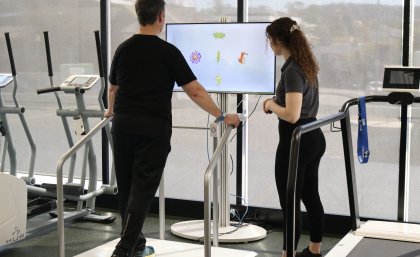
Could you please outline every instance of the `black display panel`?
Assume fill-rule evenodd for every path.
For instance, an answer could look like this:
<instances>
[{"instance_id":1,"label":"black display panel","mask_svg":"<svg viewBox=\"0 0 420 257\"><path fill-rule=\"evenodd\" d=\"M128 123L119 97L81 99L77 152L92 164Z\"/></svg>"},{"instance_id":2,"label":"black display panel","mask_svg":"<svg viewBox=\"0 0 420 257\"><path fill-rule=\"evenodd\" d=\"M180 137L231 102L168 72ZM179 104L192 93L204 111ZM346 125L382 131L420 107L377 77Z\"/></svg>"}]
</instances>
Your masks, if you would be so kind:
<instances>
[{"instance_id":1,"label":"black display panel","mask_svg":"<svg viewBox=\"0 0 420 257\"><path fill-rule=\"evenodd\" d=\"M411 67L395 66L390 67L385 67L384 75L383 88L384 91L401 92L419 92L420 71L420 67Z\"/></svg>"}]
</instances>

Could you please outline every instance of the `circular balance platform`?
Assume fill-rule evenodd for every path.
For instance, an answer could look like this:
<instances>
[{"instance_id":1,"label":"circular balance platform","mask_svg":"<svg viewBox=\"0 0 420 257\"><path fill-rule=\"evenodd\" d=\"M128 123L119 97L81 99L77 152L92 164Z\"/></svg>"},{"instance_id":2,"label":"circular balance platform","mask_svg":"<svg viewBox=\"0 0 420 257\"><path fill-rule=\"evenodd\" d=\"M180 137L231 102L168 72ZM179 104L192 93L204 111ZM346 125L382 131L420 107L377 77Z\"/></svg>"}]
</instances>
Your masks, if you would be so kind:
<instances>
[{"instance_id":1,"label":"circular balance platform","mask_svg":"<svg viewBox=\"0 0 420 257\"><path fill-rule=\"evenodd\" d=\"M255 241L265 238L267 234L265 229L255 225L244 223L240 226L235 226L239 223L231 222L231 226L223 227L218 227L219 236L218 238L220 243L244 243L248 242ZM199 240L203 240L204 236L204 220L191 220L193 221L188 221L176 223L171 226L171 233L180 237L198 241Z\"/></svg>"}]
</instances>

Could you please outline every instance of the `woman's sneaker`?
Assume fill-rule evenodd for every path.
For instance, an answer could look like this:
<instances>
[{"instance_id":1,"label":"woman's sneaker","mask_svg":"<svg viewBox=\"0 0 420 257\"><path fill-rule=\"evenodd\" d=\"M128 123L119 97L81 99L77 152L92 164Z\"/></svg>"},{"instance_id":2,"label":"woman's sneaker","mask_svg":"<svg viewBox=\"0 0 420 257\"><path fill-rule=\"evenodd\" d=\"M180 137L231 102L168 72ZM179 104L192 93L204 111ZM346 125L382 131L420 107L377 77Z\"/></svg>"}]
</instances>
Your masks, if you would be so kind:
<instances>
[{"instance_id":1,"label":"woman's sneaker","mask_svg":"<svg viewBox=\"0 0 420 257\"><path fill-rule=\"evenodd\" d=\"M153 257L155 256L155 252L153 247L151 246L146 246L143 250L139 250L134 253L133 257Z\"/></svg>"},{"instance_id":2,"label":"woman's sneaker","mask_svg":"<svg viewBox=\"0 0 420 257\"><path fill-rule=\"evenodd\" d=\"M305 248L302 252L298 252L296 253L296 257L322 257L322 255L320 254L315 254L311 252L310 251L308 246L307 248Z\"/></svg>"}]
</instances>

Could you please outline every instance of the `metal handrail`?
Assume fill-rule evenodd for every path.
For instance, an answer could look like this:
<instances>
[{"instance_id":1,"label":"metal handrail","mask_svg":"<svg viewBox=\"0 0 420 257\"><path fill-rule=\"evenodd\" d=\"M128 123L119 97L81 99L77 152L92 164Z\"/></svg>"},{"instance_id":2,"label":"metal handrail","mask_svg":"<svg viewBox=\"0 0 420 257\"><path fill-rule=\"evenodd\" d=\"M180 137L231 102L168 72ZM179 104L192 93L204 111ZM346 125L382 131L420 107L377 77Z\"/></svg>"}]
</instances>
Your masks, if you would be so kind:
<instances>
[{"instance_id":1,"label":"metal handrail","mask_svg":"<svg viewBox=\"0 0 420 257\"><path fill-rule=\"evenodd\" d=\"M365 102L388 102L388 96L384 95L372 95L368 96L365 96ZM357 105L359 100L357 99L359 98L354 98L345 102L340 110L340 112L347 112L351 106Z\"/></svg>"},{"instance_id":2,"label":"metal handrail","mask_svg":"<svg viewBox=\"0 0 420 257\"><path fill-rule=\"evenodd\" d=\"M104 119L100 122L92 129L80 140L73 146L61 157L57 163L57 224L59 247L59 257L65 257L64 229L64 208L63 203L64 199L63 184L63 167L65 162L72 156L83 146L90 141L92 137L100 131L112 121L113 117L109 117Z\"/></svg>"},{"instance_id":3,"label":"metal handrail","mask_svg":"<svg viewBox=\"0 0 420 257\"><path fill-rule=\"evenodd\" d=\"M303 125L297 126L292 134L287 185L286 198L286 242L285 241L286 247L287 257L291 257L294 255L295 235L295 217L296 195L296 183L298 163L300 142L303 134L340 120L342 126L341 129L343 140L343 147L346 156L353 156L352 150L349 111L350 107L358 104L359 98L354 98L345 102L338 113L316 121ZM355 180L354 173L354 164L353 159L349 160L345 160L347 179L347 183L349 194L350 210L352 218L352 229L356 229L359 225L359 221ZM389 102L389 96L378 95L365 96L366 102ZM420 102L420 97L415 97L414 102Z\"/></svg>"},{"instance_id":4,"label":"metal handrail","mask_svg":"<svg viewBox=\"0 0 420 257\"><path fill-rule=\"evenodd\" d=\"M213 176L215 183L213 183L213 192L217 192L217 181L216 183L217 173L213 174L218 161L226 144L228 138L234 126L228 126L225 131L215 151L205 172L204 179L204 247L205 257L211 257L211 213L210 190L210 185L211 179ZM218 223L218 219L217 215L213 215L213 242L217 245L218 235L217 229ZM218 201L217 197L213 197L213 207L217 209Z\"/></svg>"},{"instance_id":5,"label":"metal handrail","mask_svg":"<svg viewBox=\"0 0 420 257\"><path fill-rule=\"evenodd\" d=\"M159 239L164 240L165 240L165 195L164 184L165 186L164 179L165 175L163 173L159 186ZM209 128L207 127L197 127L183 126L179 126L173 125L172 128L179 129L203 130L209 130Z\"/></svg>"}]
</instances>

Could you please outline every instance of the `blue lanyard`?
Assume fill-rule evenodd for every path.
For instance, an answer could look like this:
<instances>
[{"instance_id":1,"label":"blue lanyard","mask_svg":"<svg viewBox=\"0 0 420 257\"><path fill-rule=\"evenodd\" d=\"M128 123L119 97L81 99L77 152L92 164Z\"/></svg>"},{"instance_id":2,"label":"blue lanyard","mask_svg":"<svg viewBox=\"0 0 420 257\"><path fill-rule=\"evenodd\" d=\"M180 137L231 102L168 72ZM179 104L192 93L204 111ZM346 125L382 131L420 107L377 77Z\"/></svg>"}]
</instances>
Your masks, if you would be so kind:
<instances>
[{"instance_id":1,"label":"blue lanyard","mask_svg":"<svg viewBox=\"0 0 420 257\"><path fill-rule=\"evenodd\" d=\"M357 139L358 144L357 149L359 162L363 164L368 162L370 151L369 152L368 139L368 132L367 125L366 112L366 108L365 97L361 97L359 98L358 107L359 114L358 121L358 141Z\"/></svg>"}]
</instances>

